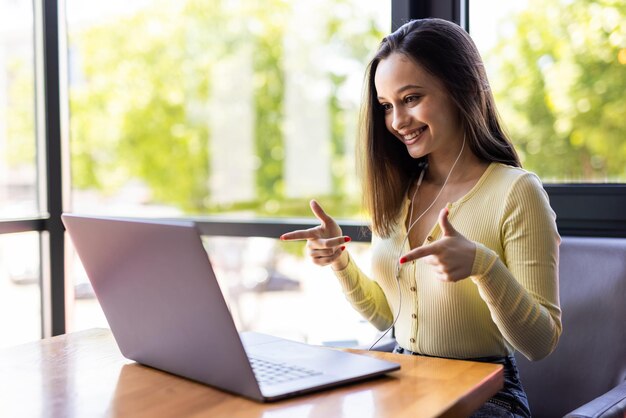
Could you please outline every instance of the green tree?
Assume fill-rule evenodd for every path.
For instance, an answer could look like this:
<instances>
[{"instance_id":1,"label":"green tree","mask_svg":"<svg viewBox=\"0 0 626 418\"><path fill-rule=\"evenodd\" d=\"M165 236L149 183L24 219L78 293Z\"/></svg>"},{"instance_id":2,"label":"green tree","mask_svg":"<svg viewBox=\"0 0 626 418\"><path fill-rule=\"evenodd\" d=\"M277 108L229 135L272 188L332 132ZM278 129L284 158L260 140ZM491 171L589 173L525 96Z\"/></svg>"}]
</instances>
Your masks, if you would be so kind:
<instances>
[{"instance_id":1,"label":"green tree","mask_svg":"<svg viewBox=\"0 0 626 418\"><path fill-rule=\"evenodd\" d=\"M331 85L331 93L328 98L331 123L331 140L333 160L333 189L338 198L351 194L346 185L346 159L348 153L354 153L354 149L349 149L346 145L346 136L356 134L348 131L347 127L358 119L358 106L341 99L341 93L349 79L350 73L354 67L362 67L364 72L366 63L371 59L378 45L386 33L380 28L375 20L375 16L367 15L359 3L344 0L333 1L331 7L335 9L330 11L325 42L334 49L334 59L344 63L352 61L352 65L334 65L329 68L328 75ZM361 202L355 202L358 206ZM345 18L351 16L350 20Z\"/></svg>"},{"instance_id":2,"label":"green tree","mask_svg":"<svg viewBox=\"0 0 626 418\"><path fill-rule=\"evenodd\" d=\"M536 172L545 179L599 181L626 179L626 102L623 95L626 90L626 16L626 3L618 0L602 0L598 1L530 0L526 10L512 16L509 23L516 29L508 36L501 36L495 49L487 58L497 69L493 84L496 99L504 120L522 157L525 167Z\"/></svg>"},{"instance_id":3,"label":"green tree","mask_svg":"<svg viewBox=\"0 0 626 418\"><path fill-rule=\"evenodd\" d=\"M208 73L218 51L210 47L211 36L203 29L219 19L219 9L214 8L212 15L198 15L194 9L195 3L189 2L186 9L170 2L164 2L134 16L93 28L82 34L77 41L83 64L84 81L73 84L70 103L71 121L73 185L80 188L95 188L108 192L116 191L128 178L141 178L150 188L156 201L174 203L191 212L201 211L208 193L207 179L209 172L209 135L206 117L202 110L210 92Z\"/></svg>"},{"instance_id":4,"label":"green tree","mask_svg":"<svg viewBox=\"0 0 626 418\"><path fill-rule=\"evenodd\" d=\"M272 199L277 201L282 199L284 191L283 167L284 155L284 140L282 128L284 115L283 110L283 99L285 91L285 81L283 64L283 37L289 10L286 1L276 0L268 3L257 4L253 11L254 23L257 28L254 40L255 49L254 60L255 84L254 99L255 121L255 143L256 153L261 162L256 174L257 193L260 203Z\"/></svg>"},{"instance_id":5,"label":"green tree","mask_svg":"<svg viewBox=\"0 0 626 418\"><path fill-rule=\"evenodd\" d=\"M191 213L211 210L209 187L210 135L208 124L207 104L211 92L211 65L245 42L255 42L255 97L257 152L263 163L257 174L259 200L280 197L282 137L281 131L282 113L283 77L280 64L282 51L281 44L285 2L277 0L270 5L251 7L251 2L243 2L237 7L221 7L223 2L213 2L210 8L200 0L190 0L181 4L164 1L131 17L104 24L79 34L75 41L83 63L84 82L74 84L71 93L71 121L73 184L80 188L93 188L113 193L129 178L139 178L149 186L155 201L174 204ZM255 15L257 33L232 27L228 23L246 14ZM256 201L242 206L259 205Z\"/></svg>"},{"instance_id":6,"label":"green tree","mask_svg":"<svg viewBox=\"0 0 626 418\"><path fill-rule=\"evenodd\" d=\"M7 125L6 134L6 158L4 162L11 167L26 165L32 166L35 162L36 145L35 110L34 72L32 68L32 62L28 62L21 58L14 57L8 64L6 69L9 82L6 120Z\"/></svg>"},{"instance_id":7,"label":"green tree","mask_svg":"<svg viewBox=\"0 0 626 418\"><path fill-rule=\"evenodd\" d=\"M73 182L76 187L114 193L129 179L139 179L149 186L153 201L176 205L189 213L213 213L222 211L251 210L258 214L275 214L277 207L282 215L310 215L305 199L285 200L284 195L284 137L283 133L285 84L284 63L284 37L293 2L285 0L269 0L260 4L252 0L239 2L215 1L209 6L202 0L179 2L163 0L132 16L87 29L71 39L72 49L82 63L81 78L72 80L70 96ZM209 188L211 141L209 106L212 91L211 70L219 60L235 56L235 51L248 50L252 44L254 136L255 152L261 164L255 172L256 198L220 206L212 201ZM345 0L335 2L328 0L322 9L330 18L326 40L349 59L363 65L381 37L370 16L361 27L333 18L335 9L349 5L356 14L359 4ZM353 105L332 97L327 105L332 117L329 138L333 142L336 173L345 172L345 163L347 130L347 121L358 114ZM341 202L345 191L336 175L337 191L330 201L340 209L340 216L356 213L358 202ZM328 74L334 92L340 91L347 79L344 71Z\"/></svg>"}]
</instances>

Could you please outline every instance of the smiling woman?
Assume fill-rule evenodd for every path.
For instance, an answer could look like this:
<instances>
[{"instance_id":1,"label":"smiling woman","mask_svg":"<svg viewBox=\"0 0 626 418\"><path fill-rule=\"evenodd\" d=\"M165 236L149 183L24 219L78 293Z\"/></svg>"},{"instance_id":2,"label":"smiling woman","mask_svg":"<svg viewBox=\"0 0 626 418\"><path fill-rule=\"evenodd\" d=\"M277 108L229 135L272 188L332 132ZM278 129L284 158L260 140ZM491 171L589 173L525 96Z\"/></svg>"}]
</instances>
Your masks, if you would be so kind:
<instances>
[{"instance_id":1,"label":"smiling woman","mask_svg":"<svg viewBox=\"0 0 626 418\"><path fill-rule=\"evenodd\" d=\"M500 125L482 61L470 37L461 27L446 20L430 18L411 21L383 39L367 71L360 149L362 154L364 199L372 217L372 274L363 274L344 245L351 240L317 201L309 203L321 225L312 228L285 233L282 240L305 240L308 253L315 264L332 267L347 300L369 322L384 333L394 327L397 352L504 364L506 377L504 388L477 411L475 416L530 417L529 404L520 382L513 353L518 351L533 361L552 353L561 333L557 267L559 238L554 215L537 175L521 169L515 150Z\"/></svg>"},{"instance_id":2,"label":"smiling woman","mask_svg":"<svg viewBox=\"0 0 626 418\"><path fill-rule=\"evenodd\" d=\"M450 39L442 40L436 29L414 23L416 31L410 32L407 24L403 29L408 40L398 45L395 37L387 37L369 66L367 77L367 100L364 104L362 127L364 140L358 148L363 164L362 183L367 207L372 217L373 227L376 232L388 233L400 210L403 191L408 189L417 176L415 159L425 162L424 156L436 148L443 159L429 158L429 173L439 178L441 185L462 144L467 139L468 151L463 156L474 169L467 170L463 183L474 182L485 169L487 162L498 162L514 166L520 166L518 157L500 123L481 58L472 41L465 32L457 29L446 32ZM429 128L420 141L415 141L417 155L406 152L406 146L396 140L404 140L403 134L415 132L425 126ZM409 95L405 89L420 85L421 95ZM419 35L419 46L414 46L410 41ZM396 102L385 103L385 95ZM432 20L443 26L447 25L439 20ZM422 145L429 150L418 150ZM445 161L442 168L440 160Z\"/></svg>"},{"instance_id":3,"label":"smiling woman","mask_svg":"<svg viewBox=\"0 0 626 418\"><path fill-rule=\"evenodd\" d=\"M436 149L455 155L460 147L460 141L463 136L456 107L441 82L406 55L401 53L394 53L380 62L376 71L375 82L379 102L384 111L386 128L404 143L410 156L416 159L431 153Z\"/></svg>"}]
</instances>

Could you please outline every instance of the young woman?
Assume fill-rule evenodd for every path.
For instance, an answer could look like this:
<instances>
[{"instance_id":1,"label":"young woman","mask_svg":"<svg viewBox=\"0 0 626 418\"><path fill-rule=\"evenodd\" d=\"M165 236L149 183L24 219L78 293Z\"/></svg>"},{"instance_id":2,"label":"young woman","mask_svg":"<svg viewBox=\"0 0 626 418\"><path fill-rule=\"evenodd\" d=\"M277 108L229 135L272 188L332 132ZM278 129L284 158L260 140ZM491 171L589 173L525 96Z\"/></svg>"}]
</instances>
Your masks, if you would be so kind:
<instances>
[{"instance_id":1,"label":"young woman","mask_svg":"<svg viewBox=\"0 0 626 418\"><path fill-rule=\"evenodd\" d=\"M559 238L554 215L538 177L520 168L519 158L501 126L480 55L467 33L455 24L439 19L425 19L409 22L383 40L368 69L362 117L361 159L364 200L371 217L372 239L372 279L365 276L352 260L344 246L350 239L315 200L310 207L322 224L315 228L287 233L280 238L286 240L306 239L309 254L315 264L332 266L349 302L380 331L395 326L396 352L501 363L505 369L505 387L473 416L530 416L527 399L519 380L513 353L517 350L531 360L542 359L554 350L561 332L557 271Z\"/></svg>"}]
</instances>

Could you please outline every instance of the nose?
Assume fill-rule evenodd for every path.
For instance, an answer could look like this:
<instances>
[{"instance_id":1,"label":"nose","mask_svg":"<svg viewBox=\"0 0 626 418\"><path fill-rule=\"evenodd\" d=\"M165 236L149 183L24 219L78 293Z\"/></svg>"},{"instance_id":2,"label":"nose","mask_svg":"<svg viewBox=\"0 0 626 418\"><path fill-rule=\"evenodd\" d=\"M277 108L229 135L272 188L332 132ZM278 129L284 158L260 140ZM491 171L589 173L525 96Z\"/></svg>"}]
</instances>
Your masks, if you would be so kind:
<instances>
[{"instance_id":1,"label":"nose","mask_svg":"<svg viewBox=\"0 0 626 418\"><path fill-rule=\"evenodd\" d=\"M393 108L392 121L391 126L395 131L399 131L409 123L409 118L408 113L400 106L398 106Z\"/></svg>"}]
</instances>

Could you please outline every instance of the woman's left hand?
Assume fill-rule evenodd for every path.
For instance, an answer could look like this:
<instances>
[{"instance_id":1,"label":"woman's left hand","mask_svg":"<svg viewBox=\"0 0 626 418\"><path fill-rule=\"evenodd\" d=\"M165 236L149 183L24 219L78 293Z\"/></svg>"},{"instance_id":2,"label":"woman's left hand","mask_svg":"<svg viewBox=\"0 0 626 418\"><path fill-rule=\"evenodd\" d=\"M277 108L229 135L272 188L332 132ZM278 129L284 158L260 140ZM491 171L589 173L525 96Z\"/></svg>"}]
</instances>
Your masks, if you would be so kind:
<instances>
[{"instance_id":1,"label":"woman's left hand","mask_svg":"<svg viewBox=\"0 0 626 418\"><path fill-rule=\"evenodd\" d=\"M421 258L434 269L438 279L444 281L456 282L465 279L471 275L476 249L476 245L454 229L448 219L448 207L442 209L439 215L439 223L443 233L442 237L434 243L418 247L403 255L400 259L401 264Z\"/></svg>"}]
</instances>

